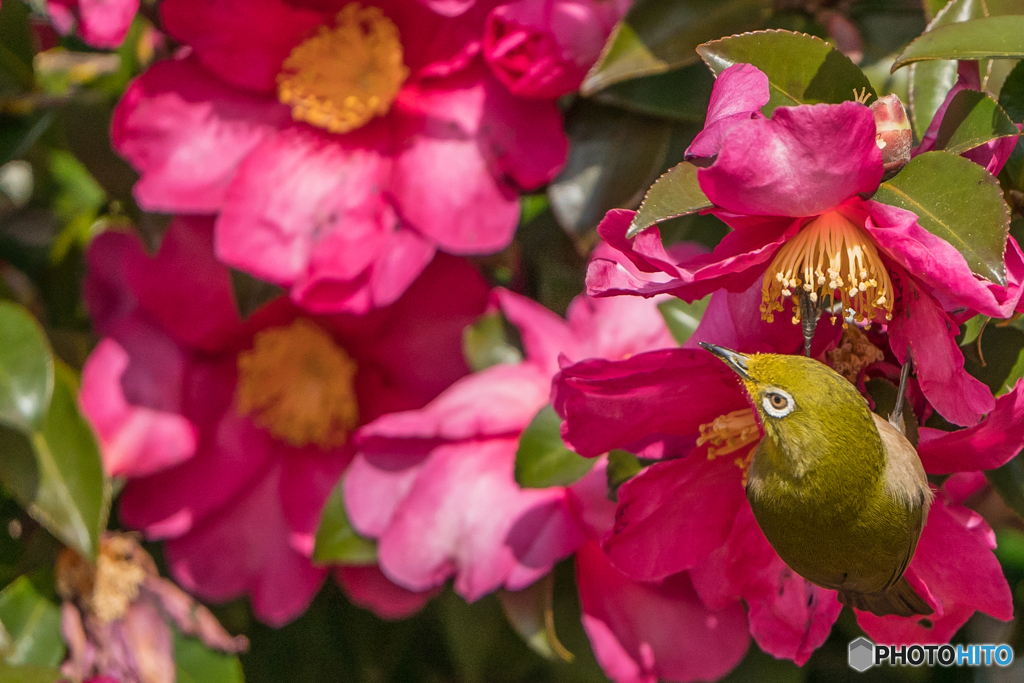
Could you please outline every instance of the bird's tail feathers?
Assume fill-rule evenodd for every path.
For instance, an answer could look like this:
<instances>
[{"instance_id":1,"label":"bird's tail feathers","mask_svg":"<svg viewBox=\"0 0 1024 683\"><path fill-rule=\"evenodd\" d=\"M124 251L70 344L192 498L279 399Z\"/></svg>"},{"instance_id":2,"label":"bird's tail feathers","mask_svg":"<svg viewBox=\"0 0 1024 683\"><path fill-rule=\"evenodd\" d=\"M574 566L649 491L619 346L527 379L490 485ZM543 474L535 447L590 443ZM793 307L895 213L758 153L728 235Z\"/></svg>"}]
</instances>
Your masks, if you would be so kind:
<instances>
[{"instance_id":1,"label":"bird's tail feathers","mask_svg":"<svg viewBox=\"0 0 1024 683\"><path fill-rule=\"evenodd\" d=\"M894 615L907 617L918 615L930 615L934 611L912 588L905 577L901 577L898 581L886 590L873 593L859 593L839 591L838 596L840 603L857 609L870 612L878 616Z\"/></svg>"}]
</instances>

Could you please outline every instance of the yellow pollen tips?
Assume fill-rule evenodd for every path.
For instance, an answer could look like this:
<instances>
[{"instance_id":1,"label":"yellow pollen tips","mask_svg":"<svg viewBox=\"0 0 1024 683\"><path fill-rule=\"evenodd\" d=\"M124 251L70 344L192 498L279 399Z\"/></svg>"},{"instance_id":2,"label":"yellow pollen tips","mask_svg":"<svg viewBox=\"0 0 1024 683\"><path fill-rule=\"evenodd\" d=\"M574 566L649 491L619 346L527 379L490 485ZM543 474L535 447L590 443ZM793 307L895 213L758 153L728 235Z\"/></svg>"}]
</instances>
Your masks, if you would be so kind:
<instances>
[{"instance_id":1,"label":"yellow pollen tips","mask_svg":"<svg viewBox=\"0 0 1024 683\"><path fill-rule=\"evenodd\" d=\"M760 432L751 409L747 408L731 412L716 418L712 423L699 425L698 447L706 443L712 444L708 447L708 458L713 459L721 455L732 453L760 440Z\"/></svg>"},{"instance_id":2,"label":"yellow pollen tips","mask_svg":"<svg viewBox=\"0 0 1024 683\"><path fill-rule=\"evenodd\" d=\"M882 313L887 321L892 318L893 301L891 280L875 246L863 231L838 212L833 211L821 215L805 226L779 249L763 280L761 309L762 318L771 323L775 311L783 311L783 299L807 294L814 304L826 296L841 303L844 317L851 316L862 323L869 323ZM794 304L794 322L800 322L800 308Z\"/></svg>"},{"instance_id":3,"label":"yellow pollen tips","mask_svg":"<svg viewBox=\"0 0 1024 683\"><path fill-rule=\"evenodd\" d=\"M138 596L140 587L147 577L158 575L151 557L130 536L119 534L108 534L102 539L95 567L73 550L64 549L58 557L55 571L57 592L66 600L74 600L104 624L121 619Z\"/></svg>"},{"instance_id":4,"label":"yellow pollen tips","mask_svg":"<svg viewBox=\"0 0 1024 683\"><path fill-rule=\"evenodd\" d=\"M342 349L335 344L327 333L310 321L299 319L288 326L268 329L256 334L252 350L238 355L238 381L236 389L236 406L240 414L252 416L256 424L293 446L315 445L325 448L343 445L349 434L358 425L358 406L354 388L354 380L357 370L356 362Z\"/></svg>"},{"instance_id":5,"label":"yellow pollen tips","mask_svg":"<svg viewBox=\"0 0 1024 683\"><path fill-rule=\"evenodd\" d=\"M409 73L403 62L403 51L397 26L376 7L363 8L356 2L345 6L338 14L334 28L320 27L319 32L294 48L284 62L277 78L279 102L291 106L293 118L335 133L344 133L357 129L376 117L387 113Z\"/></svg>"}]
</instances>

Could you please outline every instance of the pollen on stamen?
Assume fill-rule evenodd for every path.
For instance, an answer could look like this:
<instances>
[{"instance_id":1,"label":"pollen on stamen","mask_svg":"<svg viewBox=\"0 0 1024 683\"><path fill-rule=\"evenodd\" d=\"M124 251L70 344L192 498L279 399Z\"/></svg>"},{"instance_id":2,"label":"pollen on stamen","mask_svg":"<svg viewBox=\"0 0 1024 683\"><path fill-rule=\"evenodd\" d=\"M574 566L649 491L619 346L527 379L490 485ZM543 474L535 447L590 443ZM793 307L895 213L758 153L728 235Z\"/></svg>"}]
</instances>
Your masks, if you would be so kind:
<instances>
[{"instance_id":1,"label":"pollen on stamen","mask_svg":"<svg viewBox=\"0 0 1024 683\"><path fill-rule=\"evenodd\" d=\"M732 453L750 444L755 443L760 440L760 432L752 410L748 408L734 411L718 417L710 423L699 425L698 447L708 443L708 459L714 459L719 456Z\"/></svg>"},{"instance_id":2,"label":"pollen on stamen","mask_svg":"<svg viewBox=\"0 0 1024 683\"><path fill-rule=\"evenodd\" d=\"M892 319L892 284L888 273L875 246L864 232L840 213L834 211L822 215L811 221L779 249L763 280L761 309L762 319L773 322L775 312L784 310L784 299L793 299L793 323L800 322L799 297L807 295L814 304L829 298L841 305L841 311L852 312L852 320L863 325L878 318Z\"/></svg>"}]
</instances>

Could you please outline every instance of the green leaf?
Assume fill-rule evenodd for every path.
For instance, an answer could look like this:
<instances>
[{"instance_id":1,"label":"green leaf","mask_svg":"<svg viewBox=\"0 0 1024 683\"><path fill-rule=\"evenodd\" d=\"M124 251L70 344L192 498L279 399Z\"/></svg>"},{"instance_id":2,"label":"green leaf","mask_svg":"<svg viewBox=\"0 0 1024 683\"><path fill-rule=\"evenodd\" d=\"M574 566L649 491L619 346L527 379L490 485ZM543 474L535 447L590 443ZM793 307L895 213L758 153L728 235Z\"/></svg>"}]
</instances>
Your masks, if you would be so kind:
<instances>
[{"instance_id":1,"label":"green leaf","mask_svg":"<svg viewBox=\"0 0 1024 683\"><path fill-rule=\"evenodd\" d=\"M998 393L1001 395L1011 391L1019 380L1024 376L1024 349L1018 353L1017 360L1010 370L1004 382L1002 389Z\"/></svg>"},{"instance_id":2,"label":"green leaf","mask_svg":"<svg viewBox=\"0 0 1024 683\"><path fill-rule=\"evenodd\" d=\"M45 417L53 390L54 379L53 358L44 332L34 318L22 307L6 301L0 301L0 423L27 433L40 426Z\"/></svg>"},{"instance_id":3,"label":"green leaf","mask_svg":"<svg viewBox=\"0 0 1024 683\"><path fill-rule=\"evenodd\" d=\"M608 497L613 501L617 501L617 492L620 486L641 472L644 466L643 462L633 454L616 449L609 452L606 472L608 488Z\"/></svg>"},{"instance_id":4,"label":"green leaf","mask_svg":"<svg viewBox=\"0 0 1024 683\"><path fill-rule=\"evenodd\" d=\"M676 298L670 299L658 304L658 309L675 340L681 345L687 341L696 329L710 301L710 295L702 299L689 303Z\"/></svg>"},{"instance_id":5,"label":"green leaf","mask_svg":"<svg viewBox=\"0 0 1024 683\"><path fill-rule=\"evenodd\" d=\"M1005 503L1019 515L1024 517L1024 463L1020 454L998 469L985 471L986 477L1002 498Z\"/></svg>"},{"instance_id":6,"label":"green leaf","mask_svg":"<svg viewBox=\"0 0 1024 683\"><path fill-rule=\"evenodd\" d=\"M999 95L999 103L1011 120L1017 122L1024 122L1024 61L1017 63L1005 81Z\"/></svg>"},{"instance_id":7,"label":"green leaf","mask_svg":"<svg viewBox=\"0 0 1024 683\"><path fill-rule=\"evenodd\" d=\"M1024 16L990 16L939 27L922 35L912 42L896 59L891 71L916 62L932 60L977 60L991 58L1006 58L1019 59L1024 58Z\"/></svg>"},{"instance_id":8,"label":"green leaf","mask_svg":"<svg viewBox=\"0 0 1024 683\"><path fill-rule=\"evenodd\" d=\"M995 139L1019 135L1019 130L1006 113L991 96L985 93L971 90L962 90L953 97L944 115L936 137L935 149L960 154Z\"/></svg>"},{"instance_id":9,"label":"green leaf","mask_svg":"<svg viewBox=\"0 0 1024 683\"><path fill-rule=\"evenodd\" d=\"M377 547L375 542L358 535L351 525L346 513L342 483L340 481L332 491L323 510L317 531L313 556L314 563L320 564L371 565L377 562Z\"/></svg>"},{"instance_id":10,"label":"green leaf","mask_svg":"<svg viewBox=\"0 0 1024 683\"><path fill-rule=\"evenodd\" d=\"M41 596L29 580L22 575L0 592L0 620L4 625L12 642L2 652L5 661L12 665L35 665L47 667L57 666L64 658L65 648L60 629L60 611L58 607Z\"/></svg>"},{"instance_id":11,"label":"green leaf","mask_svg":"<svg viewBox=\"0 0 1024 683\"><path fill-rule=\"evenodd\" d=\"M928 152L913 159L897 176L881 184L873 199L914 212L923 228L947 241L963 255L973 272L1005 286L1004 250L1008 233L1010 216L998 182L982 167L960 156L943 152Z\"/></svg>"},{"instance_id":12,"label":"green leaf","mask_svg":"<svg viewBox=\"0 0 1024 683\"><path fill-rule=\"evenodd\" d=\"M230 272L232 287L236 305L243 320L247 319L264 305L282 295L284 291L281 287L254 277L246 273L231 268Z\"/></svg>"},{"instance_id":13,"label":"green leaf","mask_svg":"<svg viewBox=\"0 0 1024 683\"><path fill-rule=\"evenodd\" d=\"M506 323L503 315L498 312L484 314L464 329L462 344L463 354L468 366L475 372L500 364L515 364L522 361L522 354L509 340L506 331Z\"/></svg>"},{"instance_id":14,"label":"green leaf","mask_svg":"<svg viewBox=\"0 0 1024 683\"><path fill-rule=\"evenodd\" d=\"M237 656L217 652L208 648L197 639L183 636L175 632L174 646L177 683L244 683L244 676L242 666Z\"/></svg>"},{"instance_id":15,"label":"green leaf","mask_svg":"<svg viewBox=\"0 0 1024 683\"><path fill-rule=\"evenodd\" d=\"M637 113L703 125L714 81L714 77L703 64L693 64L686 67L661 74L631 79L611 86L593 95L595 101Z\"/></svg>"},{"instance_id":16,"label":"green leaf","mask_svg":"<svg viewBox=\"0 0 1024 683\"><path fill-rule=\"evenodd\" d=\"M768 116L776 107L820 103L838 103L852 99L863 90L872 96L876 94L867 77L849 58L823 40L809 35L779 30L766 30L728 37L703 44L696 50L716 75L733 65L741 63L752 64L768 76L771 100L761 109Z\"/></svg>"},{"instance_id":17,"label":"green leaf","mask_svg":"<svg viewBox=\"0 0 1024 683\"><path fill-rule=\"evenodd\" d=\"M553 607L554 585L554 573L548 573L542 578L526 588L518 591L499 590L497 595L509 624L537 654L548 659L560 658L567 662L573 661L574 657L560 642L555 633Z\"/></svg>"},{"instance_id":18,"label":"green leaf","mask_svg":"<svg viewBox=\"0 0 1024 683\"><path fill-rule=\"evenodd\" d=\"M921 62L911 65L909 80L909 104L912 123L919 140L923 136L951 88L956 84L958 77L956 61L944 60Z\"/></svg>"},{"instance_id":19,"label":"green leaf","mask_svg":"<svg viewBox=\"0 0 1024 683\"><path fill-rule=\"evenodd\" d=\"M14 666L0 660L0 681L7 683L54 683L65 680L59 668L35 665Z\"/></svg>"},{"instance_id":20,"label":"green leaf","mask_svg":"<svg viewBox=\"0 0 1024 683\"><path fill-rule=\"evenodd\" d=\"M515 463L515 477L520 486L527 488L544 488L554 486L566 486L576 481L586 474L593 467L595 460L582 457L566 447L560 435L561 420L549 403L537 413L521 436Z\"/></svg>"},{"instance_id":21,"label":"green leaf","mask_svg":"<svg viewBox=\"0 0 1024 683\"><path fill-rule=\"evenodd\" d=\"M571 148L565 166L548 190L552 210L561 226L572 235L582 234L595 228L609 210L622 207L631 208L637 205L650 185L664 169L672 148L674 129L672 122L636 114L586 101L580 101L568 115L566 126Z\"/></svg>"},{"instance_id":22,"label":"green leaf","mask_svg":"<svg viewBox=\"0 0 1024 683\"><path fill-rule=\"evenodd\" d=\"M627 232L627 237L633 237L649 227L661 221L698 212L713 206L701 189L697 177L697 167L685 161L675 166L659 178L648 191Z\"/></svg>"},{"instance_id":23,"label":"green leaf","mask_svg":"<svg viewBox=\"0 0 1024 683\"><path fill-rule=\"evenodd\" d=\"M989 316L981 315L976 315L967 321L964 325L964 335L958 344L961 346L966 346L974 342L980 335L991 319Z\"/></svg>"},{"instance_id":24,"label":"green leaf","mask_svg":"<svg viewBox=\"0 0 1024 683\"><path fill-rule=\"evenodd\" d=\"M0 479L32 516L59 539L89 558L95 558L101 530L105 528L110 502L110 486L104 475L98 449L92 432L79 413L76 402L77 384L71 370L59 364L56 369L53 397L42 429L27 437L10 429L0 427Z\"/></svg>"},{"instance_id":25,"label":"green leaf","mask_svg":"<svg viewBox=\"0 0 1024 683\"><path fill-rule=\"evenodd\" d=\"M615 83L631 79L670 71L696 62L698 58L694 51L700 44L720 36L751 30L761 26L770 14L772 3L768 0L679 0L672 2L661 0L639 0L627 14L611 38L601 59L591 70L581 86L581 93L588 96Z\"/></svg>"}]
</instances>

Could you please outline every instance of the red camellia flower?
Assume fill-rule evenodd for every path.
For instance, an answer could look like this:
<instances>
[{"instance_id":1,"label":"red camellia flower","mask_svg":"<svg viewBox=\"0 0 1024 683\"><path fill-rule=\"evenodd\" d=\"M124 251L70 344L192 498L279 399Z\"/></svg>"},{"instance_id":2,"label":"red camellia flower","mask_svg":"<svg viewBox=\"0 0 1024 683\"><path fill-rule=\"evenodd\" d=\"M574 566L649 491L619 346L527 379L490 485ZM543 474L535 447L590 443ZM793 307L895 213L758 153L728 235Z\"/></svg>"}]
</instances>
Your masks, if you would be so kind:
<instances>
[{"instance_id":1,"label":"red camellia flower","mask_svg":"<svg viewBox=\"0 0 1024 683\"><path fill-rule=\"evenodd\" d=\"M787 567L760 531L744 493L746 468L762 435L748 399L733 373L707 352L690 346L706 340L745 351L797 352L801 341L772 325L749 315L750 305L761 295L758 283L743 294L716 293L687 348L651 351L620 360L590 359L564 368L555 380L553 406L564 419L563 438L580 454L593 457L618 447L660 460L621 486L614 532L603 546L613 565L635 580L653 581L688 570L698 594L708 607L724 606L740 597L747 603L751 634L765 652L803 664L826 639L841 608L834 592L812 585ZM977 609L1004 621L1012 618L1012 595L992 550L996 546L993 533L979 515L962 506L962 491L940 486L906 577L935 612L927 618L880 617L858 610L858 623L878 642L946 643ZM939 475L997 468L1024 448L1024 382L1011 391L995 400L994 408L978 425L952 433L921 427L918 450L927 473ZM866 375L899 380L899 369L884 333L872 332L881 349L853 325L837 341L833 326L825 325L811 351L863 388ZM908 394L919 417L931 414L926 394L915 380Z\"/></svg>"},{"instance_id":2,"label":"red camellia flower","mask_svg":"<svg viewBox=\"0 0 1024 683\"><path fill-rule=\"evenodd\" d=\"M120 519L154 539L167 539L165 553L171 573L185 588L213 601L249 594L256 614L270 624L282 624L302 612L328 572L309 561L321 507L355 451L349 437L362 424L389 412L422 406L468 370L461 356L461 330L485 308L487 287L472 266L451 256L439 256L395 304L365 316L309 316L282 297L262 307L249 320L242 320L234 302L229 270L214 259L210 218L176 219L155 258L147 257L139 240L126 234L105 233L90 247L86 297L96 328L103 337L84 367L80 403L98 437L109 474L129 479L120 502ZM373 574L374 568L342 570L341 580L353 583L355 597L391 617L411 610L424 602Z\"/></svg>"},{"instance_id":3,"label":"red camellia flower","mask_svg":"<svg viewBox=\"0 0 1024 683\"><path fill-rule=\"evenodd\" d=\"M1006 288L975 275L960 252L952 244L921 227L914 212L863 198L877 191L884 172L873 112L858 102L778 107L768 119L759 110L769 99L768 78L752 65L740 64L724 70L715 83L704 130L695 138L686 155L698 162L697 179L714 208L708 210L734 229L711 253L683 263L667 257L654 227L630 241L625 236L634 214L619 210L610 212L597 230L645 272L665 275L657 281L641 281L609 261L595 261L588 273L588 287L594 295L673 293L689 301L723 288L743 292L755 282L761 282L761 300L749 314L771 320L785 309L785 301L805 296L815 305L829 297L843 308L841 315L861 322L887 324L894 351L902 363L912 354L923 391L945 419L960 425L972 425L995 406L990 391L963 369L963 357L955 341L959 321L976 313L1006 318L1020 301L1024 259L1014 238L1009 238L1005 253ZM801 310L795 304L784 316L798 322ZM1007 158L1003 155L992 169L997 170Z\"/></svg>"},{"instance_id":4,"label":"red camellia flower","mask_svg":"<svg viewBox=\"0 0 1024 683\"><path fill-rule=\"evenodd\" d=\"M612 531L614 504L609 501L604 461L571 486L525 489L515 483L514 468L521 435L537 413L548 403L552 377L561 363L596 356L618 358L673 343L653 300L576 298L565 321L536 303L501 289L495 295L501 311L519 329L527 357L521 362L496 365L462 379L422 409L386 415L363 427L356 437L359 452L344 479L345 502L354 528L378 541L378 558L383 572L398 584L422 592L454 578L454 590L470 601L500 588L519 591L546 574L558 560L574 553L584 624L601 667L618 683L652 683L657 680L711 680L724 674L742 658L750 641L738 600L710 609L701 602L686 571L651 582L635 581L611 565L599 545Z\"/></svg>"},{"instance_id":5,"label":"red camellia flower","mask_svg":"<svg viewBox=\"0 0 1024 683\"><path fill-rule=\"evenodd\" d=\"M481 54L485 23L496 2L293 0L166 0L160 5L167 33L187 46L173 60L157 63L129 87L114 116L113 144L142 174L134 192L141 206L153 211L217 214L215 244L219 260L289 289L294 300L310 310L360 312L394 302L424 268L437 249L456 254L488 254L508 246L519 218L518 190L543 185L561 168L568 145L554 100L517 98L492 72Z\"/></svg>"}]
</instances>

